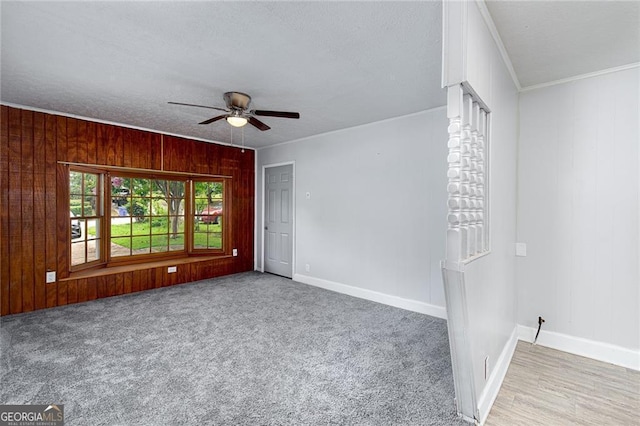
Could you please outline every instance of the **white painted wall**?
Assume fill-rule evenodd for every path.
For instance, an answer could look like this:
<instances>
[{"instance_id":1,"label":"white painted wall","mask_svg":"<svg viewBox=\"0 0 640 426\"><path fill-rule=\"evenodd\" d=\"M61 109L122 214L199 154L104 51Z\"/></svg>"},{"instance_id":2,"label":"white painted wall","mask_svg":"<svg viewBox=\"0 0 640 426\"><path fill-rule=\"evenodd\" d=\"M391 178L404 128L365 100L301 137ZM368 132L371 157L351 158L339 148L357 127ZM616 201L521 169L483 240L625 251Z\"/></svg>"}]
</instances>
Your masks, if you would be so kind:
<instances>
[{"instance_id":1,"label":"white painted wall","mask_svg":"<svg viewBox=\"0 0 640 426\"><path fill-rule=\"evenodd\" d=\"M487 416L488 399L492 399L496 389L488 389L484 371L484 359L489 356L489 376L496 370L498 359L508 363L510 359L501 359L502 352L509 346L516 324L516 284L514 246L516 239L516 197L518 114L518 92L494 44L486 47L481 54L476 53L476 59L486 61L489 66L477 66L483 73L476 81L489 78L488 88L490 95L491 120L489 185L491 253L466 265L465 275L468 306L468 319L475 383L481 419ZM486 28L476 23L475 28L487 32ZM470 6L470 11L476 8Z\"/></svg>"},{"instance_id":2,"label":"white painted wall","mask_svg":"<svg viewBox=\"0 0 640 426\"><path fill-rule=\"evenodd\" d=\"M613 345L637 351L640 347L639 207L640 83L640 69L636 68L522 93L520 100L521 117L519 167L518 240L527 243L527 256L517 259L518 295L518 322L525 326L536 327L539 314L545 318L544 330ZM636 351L636 363L640 366L639 356Z\"/></svg>"},{"instance_id":3,"label":"white painted wall","mask_svg":"<svg viewBox=\"0 0 640 426\"><path fill-rule=\"evenodd\" d=\"M440 108L407 116L334 132L259 150L257 154L258 162L257 205L262 206L262 165L295 161L296 204L295 209L295 279L360 296L390 302L385 296L407 300L420 310L444 316L444 297L439 261L444 258L446 221L446 188L447 122L445 108ZM259 231L257 246L257 269L261 269L262 255L260 251L262 235ZM258 229L263 229L262 218L258 217ZM312 195L309 200L304 196L308 191ZM307 263L310 267L309 273L304 270Z\"/></svg>"},{"instance_id":4,"label":"white painted wall","mask_svg":"<svg viewBox=\"0 0 640 426\"><path fill-rule=\"evenodd\" d=\"M490 108L490 141L489 192L490 214L489 218L491 251L486 255L461 265L465 277L462 281L453 279L450 284L453 296L447 306L452 315L463 318L463 330L450 330L450 336L463 336L452 341L457 342L456 352L460 366L456 372L457 395L468 400L467 393L474 392L475 411L470 412L467 403L460 407L463 415L483 421L486 417L497 394L515 346L517 332L517 304L514 244L516 240L518 101L517 87L501 54L498 43L492 36L493 23L484 20L490 16L480 9L484 3L470 2L447 2L445 10L445 60L443 84L450 86L461 84L481 99ZM485 378L485 360L488 356L488 373ZM464 283L462 289L453 288L460 282ZM455 271L454 264L447 271ZM457 259L446 259L454 263ZM452 272L454 279L458 273Z\"/></svg>"},{"instance_id":5,"label":"white painted wall","mask_svg":"<svg viewBox=\"0 0 640 426\"><path fill-rule=\"evenodd\" d=\"M484 359L489 356L489 376L499 369L506 372L504 363L509 364L511 354L503 354L513 343L516 326L516 281L514 244L516 240L516 199L518 116L518 93L496 49L489 49L486 54L491 63L491 117L489 198L490 208L490 233L491 253L466 265L465 273L468 307L469 331L471 338L472 355L476 389L481 418L486 418L491 400L498 389L501 379L490 388L484 372Z\"/></svg>"}]
</instances>

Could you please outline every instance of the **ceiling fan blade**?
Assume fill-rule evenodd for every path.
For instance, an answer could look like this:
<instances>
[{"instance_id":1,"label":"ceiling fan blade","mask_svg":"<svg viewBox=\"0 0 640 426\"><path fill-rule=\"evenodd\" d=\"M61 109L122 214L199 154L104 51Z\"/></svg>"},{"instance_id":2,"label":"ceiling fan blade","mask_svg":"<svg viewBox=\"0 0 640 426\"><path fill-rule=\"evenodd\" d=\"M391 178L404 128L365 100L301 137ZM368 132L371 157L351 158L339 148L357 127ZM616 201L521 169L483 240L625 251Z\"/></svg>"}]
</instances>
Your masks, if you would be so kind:
<instances>
[{"instance_id":1,"label":"ceiling fan blade","mask_svg":"<svg viewBox=\"0 0 640 426\"><path fill-rule=\"evenodd\" d=\"M228 112L228 110L222 108L216 107L207 106L194 104L185 103L173 102L168 102L168 104L186 106L190 106L195 107L212 109L221 111Z\"/></svg>"},{"instance_id":2,"label":"ceiling fan blade","mask_svg":"<svg viewBox=\"0 0 640 426\"><path fill-rule=\"evenodd\" d=\"M228 116L226 115L220 115L204 121L199 123L200 124L202 125L209 124L216 121L220 120Z\"/></svg>"},{"instance_id":3,"label":"ceiling fan blade","mask_svg":"<svg viewBox=\"0 0 640 426\"><path fill-rule=\"evenodd\" d=\"M249 123L251 124L260 130L263 131L269 130L270 128L269 126L254 117L250 116L248 118Z\"/></svg>"},{"instance_id":4,"label":"ceiling fan blade","mask_svg":"<svg viewBox=\"0 0 640 426\"><path fill-rule=\"evenodd\" d=\"M262 116L267 116L285 118L299 119L301 115L297 112L284 112L280 111L258 110L254 110L250 112L255 115Z\"/></svg>"}]
</instances>

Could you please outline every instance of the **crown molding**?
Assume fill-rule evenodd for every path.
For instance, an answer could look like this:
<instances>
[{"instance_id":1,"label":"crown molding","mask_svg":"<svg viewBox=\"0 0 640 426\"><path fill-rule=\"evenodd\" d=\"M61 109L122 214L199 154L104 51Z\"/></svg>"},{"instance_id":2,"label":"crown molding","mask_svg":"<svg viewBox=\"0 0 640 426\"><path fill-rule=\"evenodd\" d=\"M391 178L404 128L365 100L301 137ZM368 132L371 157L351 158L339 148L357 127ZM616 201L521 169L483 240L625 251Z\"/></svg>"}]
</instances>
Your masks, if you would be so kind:
<instances>
[{"instance_id":1,"label":"crown molding","mask_svg":"<svg viewBox=\"0 0 640 426\"><path fill-rule=\"evenodd\" d=\"M640 67L640 62L620 66L593 72L557 80L549 82L523 87L519 92L525 92L539 89L552 86L571 82L580 80L599 76L617 72Z\"/></svg>"},{"instance_id":2,"label":"crown molding","mask_svg":"<svg viewBox=\"0 0 640 426\"><path fill-rule=\"evenodd\" d=\"M521 91L521 85L517 76L515 70L508 54L497 29L486 4L485 0L475 0L476 5L478 6L479 10L498 49L502 59L518 91Z\"/></svg>"}]
</instances>

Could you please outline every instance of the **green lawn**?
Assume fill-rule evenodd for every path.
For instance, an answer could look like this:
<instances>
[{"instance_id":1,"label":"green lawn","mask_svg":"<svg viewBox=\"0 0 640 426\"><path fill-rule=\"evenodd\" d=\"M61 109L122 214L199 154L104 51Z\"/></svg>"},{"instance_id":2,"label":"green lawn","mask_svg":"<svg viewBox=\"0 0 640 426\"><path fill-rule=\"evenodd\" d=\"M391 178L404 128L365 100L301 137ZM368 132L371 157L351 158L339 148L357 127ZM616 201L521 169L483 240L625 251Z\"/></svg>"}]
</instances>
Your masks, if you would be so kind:
<instances>
[{"instance_id":1,"label":"green lawn","mask_svg":"<svg viewBox=\"0 0 640 426\"><path fill-rule=\"evenodd\" d=\"M170 238L169 235L170 230L168 220L156 219L143 222L134 222L131 224L111 224L111 237L113 243L135 250L152 247L161 249L169 246L171 250L181 250L184 246L184 223L180 223L178 229L178 233L175 238ZM221 248L222 220L220 217L220 224L206 224L200 223L197 227L194 233L194 248ZM95 228L88 228L88 234L95 234Z\"/></svg>"}]
</instances>

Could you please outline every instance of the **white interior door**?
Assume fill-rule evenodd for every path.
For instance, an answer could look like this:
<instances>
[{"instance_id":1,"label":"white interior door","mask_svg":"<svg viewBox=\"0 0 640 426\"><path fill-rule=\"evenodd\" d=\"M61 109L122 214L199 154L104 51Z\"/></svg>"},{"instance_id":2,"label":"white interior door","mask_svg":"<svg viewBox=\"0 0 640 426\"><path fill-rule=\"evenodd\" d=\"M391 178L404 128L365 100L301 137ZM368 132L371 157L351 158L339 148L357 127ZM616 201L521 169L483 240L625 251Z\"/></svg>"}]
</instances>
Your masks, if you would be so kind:
<instances>
[{"instance_id":1,"label":"white interior door","mask_svg":"<svg viewBox=\"0 0 640 426\"><path fill-rule=\"evenodd\" d=\"M264 232L264 271L292 279L292 256L293 242L292 238L293 230L292 218L293 210L293 165L289 164L265 169L265 203Z\"/></svg>"}]
</instances>

